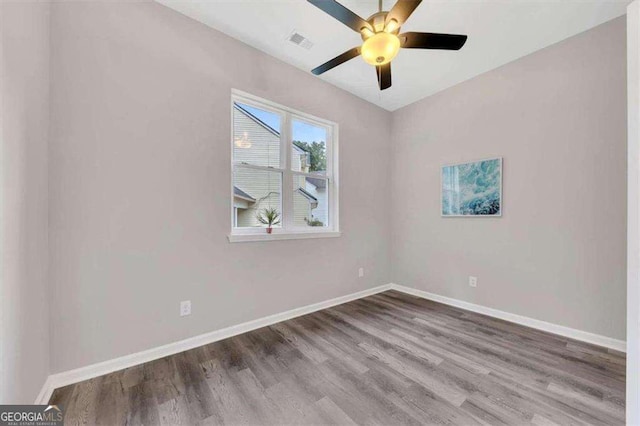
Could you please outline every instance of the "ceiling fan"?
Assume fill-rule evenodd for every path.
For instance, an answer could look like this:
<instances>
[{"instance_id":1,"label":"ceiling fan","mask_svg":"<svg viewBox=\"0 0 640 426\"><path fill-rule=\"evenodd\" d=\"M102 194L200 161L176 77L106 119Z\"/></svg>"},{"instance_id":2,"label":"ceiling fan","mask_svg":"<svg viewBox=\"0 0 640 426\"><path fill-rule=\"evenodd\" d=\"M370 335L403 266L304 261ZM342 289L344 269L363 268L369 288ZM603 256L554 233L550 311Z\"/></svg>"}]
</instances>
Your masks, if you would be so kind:
<instances>
[{"instance_id":1,"label":"ceiling fan","mask_svg":"<svg viewBox=\"0 0 640 426\"><path fill-rule=\"evenodd\" d=\"M360 55L369 64L375 66L380 90L385 90L391 86L391 62L397 54L400 48L425 49L458 50L464 45L467 39L465 35L413 32L400 33L400 28L423 0L398 0L390 11L382 11L382 0L378 4L378 12L372 15L368 19L364 19L334 0L307 0L312 4L360 34L363 40L363 45L351 49L312 70L312 74L319 75Z\"/></svg>"}]
</instances>

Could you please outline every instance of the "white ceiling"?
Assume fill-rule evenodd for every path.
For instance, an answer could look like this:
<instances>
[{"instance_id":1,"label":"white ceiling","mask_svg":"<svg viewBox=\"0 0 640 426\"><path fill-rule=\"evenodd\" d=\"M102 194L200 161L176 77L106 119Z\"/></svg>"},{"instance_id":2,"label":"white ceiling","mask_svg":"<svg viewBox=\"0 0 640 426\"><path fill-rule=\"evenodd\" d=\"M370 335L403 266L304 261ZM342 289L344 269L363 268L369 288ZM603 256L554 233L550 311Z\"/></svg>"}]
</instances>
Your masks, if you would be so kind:
<instances>
[{"instance_id":1,"label":"white ceiling","mask_svg":"<svg viewBox=\"0 0 640 426\"><path fill-rule=\"evenodd\" d=\"M468 34L467 44L460 51L402 50L392 63L392 87L382 92L378 89L375 70L360 58L356 58L318 77L381 107L392 111L468 79L624 14L629 0L424 0L401 30ZM315 67L361 43L361 36L304 0L155 0L169 7L284 61L308 72ZM377 0L338 0L365 19L377 10ZM311 51L293 44L286 39L294 29L315 43ZM396 0L384 0L384 9L389 10Z\"/></svg>"}]
</instances>

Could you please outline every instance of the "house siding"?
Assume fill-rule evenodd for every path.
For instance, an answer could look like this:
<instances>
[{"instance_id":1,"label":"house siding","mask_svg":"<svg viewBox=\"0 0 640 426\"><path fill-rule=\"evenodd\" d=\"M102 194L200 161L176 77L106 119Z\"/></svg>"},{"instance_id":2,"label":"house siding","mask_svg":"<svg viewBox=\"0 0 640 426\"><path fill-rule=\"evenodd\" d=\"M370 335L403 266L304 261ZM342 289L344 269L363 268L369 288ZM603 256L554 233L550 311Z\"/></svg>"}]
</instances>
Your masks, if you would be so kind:
<instances>
[{"instance_id":1,"label":"house siding","mask_svg":"<svg viewBox=\"0 0 640 426\"><path fill-rule=\"evenodd\" d=\"M307 220L309 216L310 201L302 194L296 190L298 188L294 188L293 202L294 204L294 225L298 227L302 227L307 226Z\"/></svg>"},{"instance_id":2,"label":"house siding","mask_svg":"<svg viewBox=\"0 0 640 426\"><path fill-rule=\"evenodd\" d=\"M248 194L257 201L251 204L245 209L238 209L238 214L237 227L245 227L262 226L255 216L263 209L268 208L274 208L281 212L281 173L247 168L237 167L234 173L234 185Z\"/></svg>"},{"instance_id":3,"label":"house siding","mask_svg":"<svg viewBox=\"0 0 640 426\"><path fill-rule=\"evenodd\" d=\"M252 118L238 108L234 108L234 144L233 148L234 162L239 163L245 163L259 166L280 168L280 137L258 123ZM249 142L250 146L243 148L241 144Z\"/></svg>"},{"instance_id":4,"label":"house siding","mask_svg":"<svg viewBox=\"0 0 640 426\"><path fill-rule=\"evenodd\" d=\"M317 206L311 210L311 214L313 219L320 220L324 226L328 226L328 202L327 191L326 187L324 188L318 188L311 183L305 180L305 189L317 199Z\"/></svg>"}]
</instances>

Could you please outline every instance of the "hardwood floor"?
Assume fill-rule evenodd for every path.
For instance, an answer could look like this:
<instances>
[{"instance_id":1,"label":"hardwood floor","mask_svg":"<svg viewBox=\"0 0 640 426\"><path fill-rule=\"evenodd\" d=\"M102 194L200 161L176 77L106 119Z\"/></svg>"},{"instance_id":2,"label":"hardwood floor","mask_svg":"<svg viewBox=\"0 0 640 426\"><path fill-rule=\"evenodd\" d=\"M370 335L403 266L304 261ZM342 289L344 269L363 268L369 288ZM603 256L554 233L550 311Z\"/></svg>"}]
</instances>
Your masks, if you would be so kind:
<instances>
[{"instance_id":1,"label":"hardwood floor","mask_svg":"<svg viewBox=\"0 0 640 426\"><path fill-rule=\"evenodd\" d=\"M620 353L396 292L389 291L124 370L56 390L49 403L63 405L66 413L65 424L279 424L514 424L623 424L625 408L625 355Z\"/></svg>"}]
</instances>

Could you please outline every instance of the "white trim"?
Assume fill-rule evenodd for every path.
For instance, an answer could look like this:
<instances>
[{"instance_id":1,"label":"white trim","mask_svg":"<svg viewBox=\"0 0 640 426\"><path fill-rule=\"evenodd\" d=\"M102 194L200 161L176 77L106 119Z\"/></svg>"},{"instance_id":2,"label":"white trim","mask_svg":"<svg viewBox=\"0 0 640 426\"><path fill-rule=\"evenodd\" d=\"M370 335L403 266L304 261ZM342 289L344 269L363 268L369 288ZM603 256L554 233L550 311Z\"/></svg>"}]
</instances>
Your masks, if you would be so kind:
<instances>
[{"instance_id":1,"label":"white trim","mask_svg":"<svg viewBox=\"0 0 640 426\"><path fill-rule=\"evenodd\" d=\"M52 376L48 376L34 403L34 404L39 405L47 405L51 397L54 390L55 389L53 385Z\"/></svg>"},{"instance_id":2,"label":"white trim","mask_svg":"<svg viewBox=\"0 0 640 426\"><path fill-rule=\"evenodd\" d=\"M233 95L230 98L230 136L229 141L230 145L231 165L229 172L230 174L230 183L231 203L233 207L233 197L235 196L234 183L234 165L235 161L234 157L235 141L234 142L235 135L234 116L235 112ZM231 212L231 219L232 231L237 220L233 215L237 212L232 207Z\"/></svg>"},{"instance_id":3,"label":"white trim","mask_svg":"<svg viewBox=\"0 0 640 426\"><path fill-rule=\"evenodd\" d=\"M320 174L309 173L298 171L292 171L293 176L294 175L317 179L320 180L330 180L329 174L330 174L327 170L327 174L324 175Z\"/></svg>"},{"instance_id":4,"label":"white trim","mask_svg":"<svg viewBox=\"0 0 640 426\"><path fill-rule=\"evenodd\" d=\"M628 133L627 200L627 336L628 346L626 378L626 422L630 425L640 425L640 160L640 7L640 1L636 0L627 7L627 93Z\"/></svg>"},{"instance_id":5,"label":"white trim","mask_svg":"<svg viewBox=\"0 0 640 426\"><path fill-rule=\"evenodd\" d=\"M333 160L327 164L325 176L319 176L318 179L327 179L326 194L328 204L327 219L326 227L336 232L340 232L339 219L339 131L339 127L336 123L335 125L327 127L327 137L332 143L326 145L326 156Z\"/></svg>"},{"instance_id":6,"label":"white trim","mask_svg":"<svg viewBox=\"0 0 640 426\"><path fill-rule=\"evenodd\" d=\"M293 183L293 176L291 173L292 151L293 142L292 133L291 111L285 111L282 113L284 122L280 135L281 135L280 146L284 162L283 166L285 170L282 176L281 203L281 227L289 231L294 222L294 196L292 191Z\"/></svg>"},{"instance_id":7,"label":"white trim","mask_svg":"<svg viewBox=\"0 0 640 426\"><path fill-rule=\"evenodd\" d=\"M339 237L343 234L340 232L325 231L309 232L279 232L274 228L272 234L267 234L263 228L264 233L258 234L229 234L227 237L230 243L253 242L283 240L316 239L321 238L334 238Z\"/></svg>"},{"instance_id":8,"label":"white trim","mask_svg":"<svg viewBox=\"0 0 640 426\"><path fill-rule=\"evenodd\" d=\"M298 308L279 313L207 333L128 355L72 370L50 375L46 381L37 400L44 404L49 400L54 389L107 374L113 372L205 345L277 323L338 305L389 290L391 285L387 284Z\"/></svg>"},{"instance_id":9,"label":"white trim","mask_svg":"<svg viewBox=\"0 0 640 426\"><path fill-rule=\"evenodd\" d=\"M277 168L269 166L264 166L256 165L248 163L240 162L235 162L231 165L234 167L237 167L249 169L253 169L261 171L271 172L278 173L282 173L286 170L285 169Z\"/></svg>"},{"instance_id":10,"label":"white trim","mask_svg":"<svg viewBox=\"0 0 640 426\"><path fill-rule=\"evenodd\" d=\"M491 157L493 158L488 158L443 165L440 168L440 214L441 218L501 218L503 214L503 178L504 164L503 157ZM450 167L462 165L487 161L491 161L492 160L500 160L500 210L499 214L493 215L470 215L472 214L465 215L461 214L453 215L445 215L443 211L443 169L446 167Z\"/></svg>"},{"instance_id":11,"label":"white trim","mask_svg":"<svg viewBox=\"0 0 640 426\"><path fill-rule=\"evenodd\" d=\"M554 334L597 345L623 352L626 352L626 341L615 339L608 337L551 323L515 314L463 301L408 287L396 284L391 284L391 289L455 307L522 325Z\"/></svg>"},{"instance_id":12,"label":"white trim","mask_svg":"<svg viewBox=\"0 0 640 426\"><path fill-rule=\"evenodd\" d=\"M293 114L303 118L308 121L331 127L337 125L334 122L311 115L289 107L260 97L238 89L232 88L231 93L232 97L240 98L241 102L249 104L258 108L264 108L265 106L272 112L281 114L283 110L291 114Z\"/></svg>"}]
</instances>

